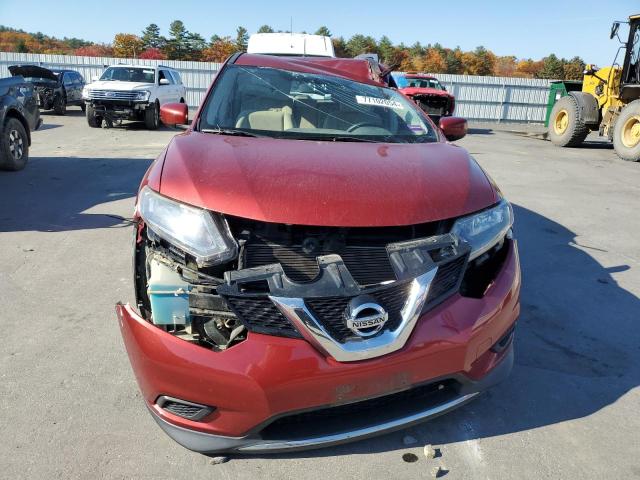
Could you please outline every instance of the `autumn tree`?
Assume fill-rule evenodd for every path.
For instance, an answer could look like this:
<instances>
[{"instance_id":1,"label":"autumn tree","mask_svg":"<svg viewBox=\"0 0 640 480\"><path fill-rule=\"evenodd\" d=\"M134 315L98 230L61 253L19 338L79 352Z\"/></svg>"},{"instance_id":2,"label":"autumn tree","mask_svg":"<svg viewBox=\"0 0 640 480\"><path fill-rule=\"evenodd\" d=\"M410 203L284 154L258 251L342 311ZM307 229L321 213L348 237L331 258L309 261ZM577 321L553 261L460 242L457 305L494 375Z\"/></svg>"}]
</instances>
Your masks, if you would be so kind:
<instances>
[{"instance_id":1,"label":"autumn tree","mask_svg":"<svg viewBox=\"0 0 640 480\"><path fill-rule=\"evenodd\" d=\"M516 73L517 64L515 56L500 56L496 58L495 71L495 75L500 76L509 77L513 77Z\"/></svg>"},{"instance_id":2,"label":"autumn tree","mask_svg":"<svg viewBox=\"0 0 640 480\"><path fill-rule=\"evenodd\" d=\"M113 50L114 56L124 58L135 58L143 51L143 42L141 38L133 34L119 33L115 35L113 43Z\"/></svg>"},{"instance_id":3,"label":"autumn tree","mask_svg":"<svg viewBox=\"0 0 640 480\"><path fill-rule=\"evenodd\" d=\"M462 57L464 68L464 73L470 75L481 75L479 76L493 75L495 70L496 55L489 51L484 46L479 46L472 52L465 52Z\"/></svg>"},{"instance_id":4,"label":"autumn tree","mask_svg":"<svg viewBox=\"0 0 640 480\"><path fill-rule=\"evenodd\" d=\"M434 48L428 48L425 54L421 57L419 57L418 69L426 72L433 73L445 73L447 69L447 65L445 59L442 54L438 49Z\"/></svg>"},{"instance_id":5,"label":"autumn tree","mask_svg":"<svg viewBox=\"0 0 640 480\"><path fill-rule=\"evenodd\" d=\"M99 57L110 57L114 56L113 48L108 45L103 45L95 44L76 49L73 53L78 56Z\"/></svg>"},{"instance_id":6,"label":"autumn tree","mask_svg":"<svg viewBox=\"0 0 640 480\"><path fill-rule=\"evenodd\" d=\"M144 50L141 53L138 58L143 59L165 60L168 56L158 48L148 48Z\"/></svg>"},{"instance_id":7,"label":"autumn tree","mask_svg":"<svg viewBox=\"0 0 640 480\"><path fill-rule=\"evenodd\" d=\"M578 55L564 64L563 67L564 79L571 80L583 80L584 71L586 66L584 61Z\"/></svg>"},{"instance_id":8,"label":"autumn tree","mask_svg":"<svg viewBox=\"0 0 640 480\"><path fill-rule=\"evenodd\" d=\"M218 37L211 45L202 52L202 60L212 62L224 62L230 55L234 54L237 50L236 42L229 37Z\"/></svg>"}]
</instances>

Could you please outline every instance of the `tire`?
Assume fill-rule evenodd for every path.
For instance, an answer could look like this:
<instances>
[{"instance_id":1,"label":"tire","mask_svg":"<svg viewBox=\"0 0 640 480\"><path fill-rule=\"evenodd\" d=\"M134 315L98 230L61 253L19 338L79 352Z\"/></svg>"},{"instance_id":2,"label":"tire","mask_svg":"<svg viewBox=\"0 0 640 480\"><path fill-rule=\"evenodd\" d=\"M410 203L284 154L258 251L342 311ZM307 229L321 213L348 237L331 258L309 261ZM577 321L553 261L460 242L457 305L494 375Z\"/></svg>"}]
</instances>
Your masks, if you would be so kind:
<instances>
[{"instance_id":1,"label":"tire","mask_svg":"<svg viewBox=\"0 0 640 480\"><path fill-rule=\"evenodd\" d=\"M154 102L153 107L146 107L144 115L144 121L145 125L148 130L156 130L159 126L160 121L159 118L159 111L158 104Z\"/></svg>"},{"instance_id":2,"label":"tire","mask_svg":"<svg viewBox=\"0 0 640 480\"><path fill-rule=\"evenodd\" d=\"M53 107L55 114L60 115L65 115L66 113L66 97L62 95L59 95L54 98Z\"/></svg>"},{"instance_id":3,"label":"tire","mask_svg":"<svg viewBox=\"0 0 640 480\"><path fill-rule=\"evenodd\" d=\"M86 116L88 125L92 128L100 128L102 123L102 117L96 115L93 106L87 104L86 109Z\"/></svg>"},{"instance_id":4,"label":"tire","mask_svg":"<svg viewBox=\"0 0 640 480\"><path fill-rule=\"evenodd\" d=\"M624 107L615 122L613 133L613 141L614 149L618 156L623 160L636 162L640 160L640 100L635 100Z\"/></svg>"},{"instance_id":5,"label":"tire","mask_svg":"<svg viewBox=\"0 0 640 480\"><path fill-rule=\"evenodd\" d=\"M548 136L552 143L558 146L565 147L575 147L580 145L587 136L590 130L581 117L580 108L575 97L568 95L559 99L554 106L549 119Z\"/></svg>"},{"instance_id":6,"label":"tire","mask_svg":"<svg viewBox=\"0 0 640 480\"><path fill-rule=\"evenodd\" d=\"M27 133L22 123L16 118L9 117L0 131L0 169L5 170L16 171L24 169L28 160L28 155L29 143Z\"/></svg>"}]
</instances>

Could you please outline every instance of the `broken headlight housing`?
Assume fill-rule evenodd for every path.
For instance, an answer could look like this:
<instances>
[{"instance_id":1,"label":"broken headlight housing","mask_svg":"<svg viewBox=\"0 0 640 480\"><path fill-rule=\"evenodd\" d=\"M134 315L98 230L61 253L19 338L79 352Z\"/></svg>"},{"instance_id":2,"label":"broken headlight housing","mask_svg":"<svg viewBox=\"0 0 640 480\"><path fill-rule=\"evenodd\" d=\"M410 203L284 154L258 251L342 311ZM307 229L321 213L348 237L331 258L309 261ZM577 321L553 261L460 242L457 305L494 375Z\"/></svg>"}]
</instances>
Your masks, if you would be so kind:
<instances>
[{"instance_id":1,"label":"broken headlight housing","mask_svg":"<svg viewBox=\"0 0 640 480\"><path fill-rule=\"evenodd\" d=\"M137 101L148 101L150 97L150 93L152 93L148 90L139 90L141 91L137 91L135 99Z\"/></svg>"},{"instance_id":2,"label":"broken headlight housing","mask_svg":"<svg viewBox=\"0 0 640 480\"><path fill-rule=\"evenodd\" d=\"M513 223L513 213L511 205L504 198L499 203L493 207L472 215L460 218L455 223L451 231L470 244L472 250L469 259L473 259L481 255L488 250L503 238L512 227Z\"/></svg>"},{"instance_id":3,"label":"broken headlight housing","mask_svg":"<svg viewBox=\"0 0 640 480\"><path fill-rule=\"evenodd\" d=\"M138 211L145 222L157 235L194 257L198 266L208 266L228 262L237 256L238 246L231 234L226 220L221 216L206 210L182 203L163 196L145 186L140 193L138 203Z\"/></svg>"}]
</instances>

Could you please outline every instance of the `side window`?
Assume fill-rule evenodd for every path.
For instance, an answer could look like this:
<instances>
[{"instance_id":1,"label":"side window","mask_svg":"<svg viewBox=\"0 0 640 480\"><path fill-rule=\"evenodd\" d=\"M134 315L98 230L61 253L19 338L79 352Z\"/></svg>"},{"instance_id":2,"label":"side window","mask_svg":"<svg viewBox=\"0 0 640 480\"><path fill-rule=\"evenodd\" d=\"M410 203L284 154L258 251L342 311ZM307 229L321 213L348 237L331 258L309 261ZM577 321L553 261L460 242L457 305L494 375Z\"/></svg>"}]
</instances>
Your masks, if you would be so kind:
<instances>
[{"instance_id":1,"label":"side window","mask_svg":"<svg viewBox=\"0 0 640 480\"><path fill-rule=\"evenodd\" d=\"M159 82L164 79L168 80L170 84L174 84L173 78L171 76L166 70L160 70L159 73Z\"/></svg>"},{"instance_id":2,"label":"side window","mask_svg":"<svg viewBox=\"0 0 640 480\"><path fill-rule=\"evenodd\" d=\"M176 84L181 85L182 85L182 80L180 75L178 71L173 70L171 73L174 79Z\"/></svg>"},{"instance_id":3,"label":"side window","mask_svg":"<svg viewBox=\"0 0 640 480\"><path fill-rule=\"evenodd\" d=\"M64 74L63 72L63 84L66 86L70 86L73 82L73 78L72 78L70 73L69 72L65 72Z\"/></svg>"},{"instance_id":4,"label":"side window","mask_svg":"<svg viewBox=\"0 0 640 480\"><path fill-rule=\"evenodd\" d=\"M84 81L83 82L83 78L78 72L74 73L74 83L78 84L82 84Z\"/></svg>"}]
</instances>

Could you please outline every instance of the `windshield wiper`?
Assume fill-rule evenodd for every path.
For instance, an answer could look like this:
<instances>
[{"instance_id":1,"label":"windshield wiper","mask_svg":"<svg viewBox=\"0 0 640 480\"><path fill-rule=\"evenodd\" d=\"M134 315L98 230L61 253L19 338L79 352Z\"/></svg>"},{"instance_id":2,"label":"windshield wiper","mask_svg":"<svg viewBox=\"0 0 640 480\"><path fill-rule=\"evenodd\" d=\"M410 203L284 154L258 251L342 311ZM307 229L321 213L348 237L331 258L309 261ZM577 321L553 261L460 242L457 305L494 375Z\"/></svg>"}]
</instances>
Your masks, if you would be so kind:
<instances>
[{"instance_id":1,"label":"windshield wiper","mask_svg":"<svg viewBox=\"0 0 640 480\"><path fill-rule=\"evenodd\" d=\"M260 135L242 130L237 129L223 128L219 128L215 129L202 129L198 131L205 133L225 135L229 135L251 137L264 137L264 135Z\"/></svg>"}]
</instances>

